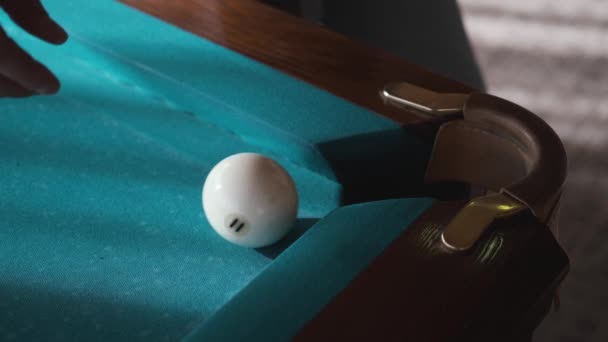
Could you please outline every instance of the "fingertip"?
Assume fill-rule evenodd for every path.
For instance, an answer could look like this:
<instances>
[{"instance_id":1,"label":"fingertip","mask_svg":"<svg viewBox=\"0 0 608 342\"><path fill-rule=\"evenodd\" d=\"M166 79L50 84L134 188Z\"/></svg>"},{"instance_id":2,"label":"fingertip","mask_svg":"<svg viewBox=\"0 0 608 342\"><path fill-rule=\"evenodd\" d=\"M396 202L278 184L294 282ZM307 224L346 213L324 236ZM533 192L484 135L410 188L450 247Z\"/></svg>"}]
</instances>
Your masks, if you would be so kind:
<instances>
[{"instance_id":1,"label":"fingertip","mask_svg":"<svg viewBox=\"0 0 608 342\"><path fill-rule=\"evenodd\" d=\"M53 44L58 45L62 44L67 41L68 35L66 31L60 26L51 19L47 17L40 17L35 21L31 21L26 24L23 24L23 26L28 32L49 43Z\"/></svg>"},{"instance_id":2,"label":"fingertip","mask_svg":"<svg viewBox=\"0 0 608 342\"><path fill-rule=\"evenodd\" d=\"M19 98L23 98L30 97L36 94L35 92L22 86L16 82L6 78L0 75L0 98L6 97Z\"/></svg>"},{"instance_id":3,"label":"fingertip","mask_svg":"<svg viewBox=\"0 0 608 342\"><path fill-rule=\"evenodd\" d=\"M36 92L41 95L52 95L58 93L61 87L60 82L54 77L53 76L54 80L48 82L43 85L40 86L35 89Z\"/></svg>"},{"instance_id":4,"label":"fingertip","mask_svg":"<svg viewBox=\"0 0 608 342\"><path fill-rule=\"evenodd\" d=\"M67 32L49 15L40 2L40 0L17 0L4 2L0 0L0 6L4 9L11 19L29 33L49 43L58 45L64 43L68 38Z\"/></svg>"},{"instance_id":5,"label":"fingertip","mask_svg":"<svg viewBox=\"0 0 608 342\"><path fill-rule=\"evenodd\" d=\"M48 25L50 26L48 30L47 30L45 34L43 34L48 42L56 45L60 45L64 43L68 40L69 37L67 33L62 27L55 23L55 25Z\"/></svg>"},{"instance_id":6,"label":"fingertip","mask_svg":"<svg viewBox=\"0 0 608 342\"><path fill-rule=\"evenodd\" d=\"M3 48L3 63L0 63L0 81L6 85L7 80L12 80L24 88L36 94L54 94L58 92L60 88L60 81L48 68L33 58L24 50L11 39L7 36L2 36L2 31L0 27L0 44Z\"/></svg>"}]
</instances>

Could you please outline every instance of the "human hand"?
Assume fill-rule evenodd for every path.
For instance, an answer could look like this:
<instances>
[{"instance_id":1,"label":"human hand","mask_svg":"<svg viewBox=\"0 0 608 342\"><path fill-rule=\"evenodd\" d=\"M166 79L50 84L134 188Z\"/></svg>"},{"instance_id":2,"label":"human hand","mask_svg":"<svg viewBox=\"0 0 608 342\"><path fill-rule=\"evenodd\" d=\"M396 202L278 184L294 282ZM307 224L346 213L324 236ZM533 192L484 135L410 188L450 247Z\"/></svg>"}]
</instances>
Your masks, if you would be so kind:
<instances>
[{"instance_id":1,"label":"human hand","mask_svg":"<svg viewBox=\"0 0 608 342\"><path fill-rule=\"evenodd\" d=\"M50 70L33 58L8 36L0 25L0 97L24 97L41 94L52 94L57 92L60 87L59 81ZM39 0L0 0L0 6L9 16L12 20L27 32L47 42L54 44L61 44L67 40L67 33L55 22L51 19Z\"/></svg>"}]
</instances>

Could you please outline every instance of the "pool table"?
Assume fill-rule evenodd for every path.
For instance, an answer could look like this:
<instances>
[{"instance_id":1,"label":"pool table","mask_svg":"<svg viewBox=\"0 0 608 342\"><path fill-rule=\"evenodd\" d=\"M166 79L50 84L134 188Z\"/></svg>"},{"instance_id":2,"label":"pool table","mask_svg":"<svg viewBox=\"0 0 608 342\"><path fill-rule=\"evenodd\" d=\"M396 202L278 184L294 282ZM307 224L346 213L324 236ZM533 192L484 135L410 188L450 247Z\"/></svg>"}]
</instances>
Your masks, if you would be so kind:
<instances>
[{"instance_id":1,"label":"pool table","mask_svg":"<svg viewBox=\"0 0 608 342\"><path fill-rule=\"evenodd\" d=\"M502 341L528 340L555 302L558 287L567 274L569 261L556 239L559 204L566 175L566 156L559 138L543 120L518 105L448 79L403 60L253 0L123 0L47 0L43 4L71 35L65 46L52 47L27 35L1 14L0 21L7 32L58 75L63 87L57 95L0 101L0 340L89 341L243 341L321 340ZM221 159L239 152L256 152L272 157L293 176L300 198L297 221L290 234L275 245L257 249L242 248L225 242L210 227L201 209L201 190L207 173Z\"/></svg>"}]
</instances>

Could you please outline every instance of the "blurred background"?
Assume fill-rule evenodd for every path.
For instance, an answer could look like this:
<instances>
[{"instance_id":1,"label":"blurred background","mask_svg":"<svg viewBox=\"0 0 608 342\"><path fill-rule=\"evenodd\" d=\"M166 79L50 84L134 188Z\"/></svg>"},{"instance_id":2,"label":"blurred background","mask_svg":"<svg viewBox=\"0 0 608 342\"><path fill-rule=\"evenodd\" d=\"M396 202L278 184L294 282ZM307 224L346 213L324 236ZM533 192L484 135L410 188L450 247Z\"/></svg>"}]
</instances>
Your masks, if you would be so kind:
<instances>
[{"instance_id":1,"label":"blurred background","mask_svg":"<svg viewBox=\"0 0 608 342\"><path fill-rule=\"evenodd\" d=\"M545 119L560 135L567 149L569 161L569 174L561 212L559 241L571 258L571 270L561 290L562 309L549 315L535 334L535 341L546 342L592 341L597 342L608 342L608 0L458 0L463 16L464 24L483 74L489 92L513 101L533 111Z\"/></svg>"}]
</instances>

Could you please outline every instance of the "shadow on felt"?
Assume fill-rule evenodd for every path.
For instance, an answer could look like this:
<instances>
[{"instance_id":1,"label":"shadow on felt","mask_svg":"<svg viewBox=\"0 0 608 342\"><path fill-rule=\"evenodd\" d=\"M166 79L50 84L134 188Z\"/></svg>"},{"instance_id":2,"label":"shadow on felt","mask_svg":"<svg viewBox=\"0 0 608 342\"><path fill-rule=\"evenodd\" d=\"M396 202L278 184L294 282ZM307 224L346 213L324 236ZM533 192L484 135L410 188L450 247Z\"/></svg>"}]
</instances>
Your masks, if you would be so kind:
<instances>
[{"instance_id":1,"label":"shadow on felt","mask_svg":"<svg viewBox=\"0 0 608 342\"><path fill-rule=\"evenodd\" d=\"M465 198L468 194L467 185L460 183L443 183L429 184L424 181L427 164L431 153L433 142L432 124L424 128L424 123L416 126L405 126L395 129L354 136L321 144L318 148L330 165L339 183L343 185L342 204L344 205L388 199L419 197L432 197L445 200Z\"/></svg>"}]
</instances>

